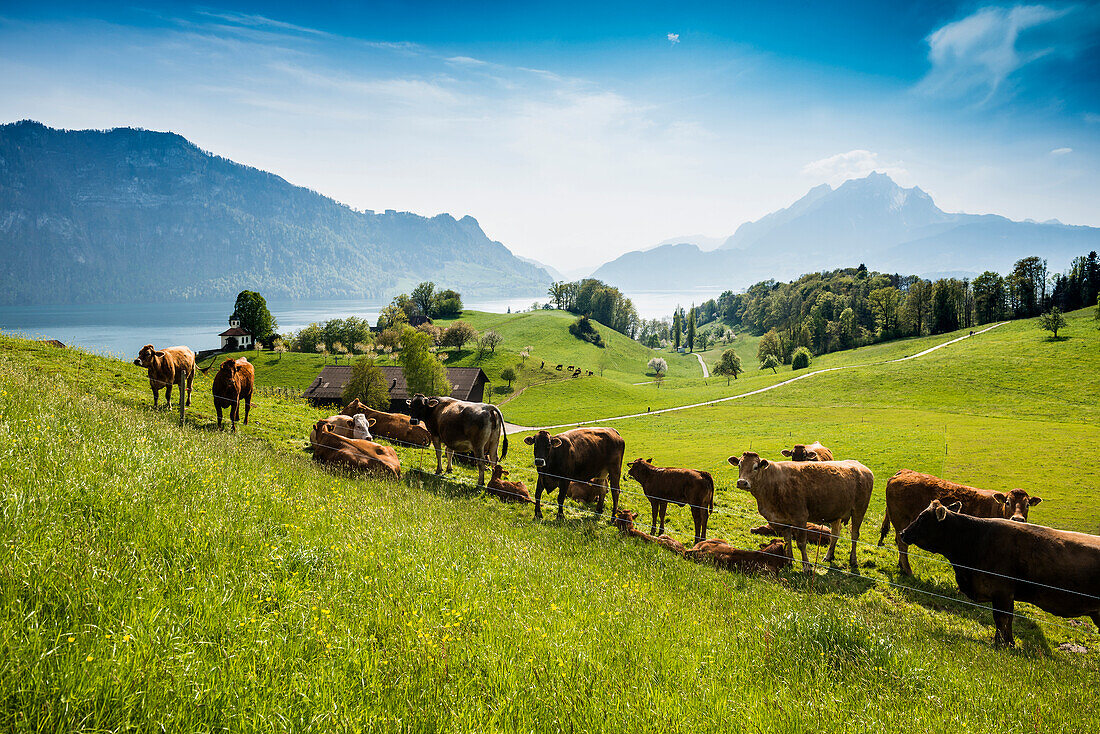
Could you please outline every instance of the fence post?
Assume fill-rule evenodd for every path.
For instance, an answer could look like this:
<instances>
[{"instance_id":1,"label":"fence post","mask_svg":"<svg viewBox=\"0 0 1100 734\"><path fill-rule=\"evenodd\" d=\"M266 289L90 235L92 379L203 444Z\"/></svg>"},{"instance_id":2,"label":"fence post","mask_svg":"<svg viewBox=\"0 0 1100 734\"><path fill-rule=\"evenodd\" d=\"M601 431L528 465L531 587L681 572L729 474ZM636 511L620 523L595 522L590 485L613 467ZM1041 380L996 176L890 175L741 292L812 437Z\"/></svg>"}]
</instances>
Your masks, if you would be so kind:
<instances>
[{"instance_id":1,"label":"fence post","mask_svg":"<svg viewBox=\"0 0 1100 734\"><path fill-rule=\"evenodd\" d=\"M180 418L180 427L185 426L185 414L187 399L185 388L186 388L186 374L184 370L179 370L179 390L178 401Z\"/></svg>"}]
</instances>

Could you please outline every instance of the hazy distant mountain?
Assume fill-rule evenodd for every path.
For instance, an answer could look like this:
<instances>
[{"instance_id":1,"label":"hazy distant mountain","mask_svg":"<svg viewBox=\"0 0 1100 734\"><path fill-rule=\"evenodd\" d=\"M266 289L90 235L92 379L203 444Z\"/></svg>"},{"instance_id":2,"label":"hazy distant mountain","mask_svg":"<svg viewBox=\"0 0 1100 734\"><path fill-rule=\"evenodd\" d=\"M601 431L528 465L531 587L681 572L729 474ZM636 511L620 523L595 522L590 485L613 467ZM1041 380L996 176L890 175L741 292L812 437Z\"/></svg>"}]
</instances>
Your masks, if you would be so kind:
<instances>
[{"instance_id":1,"label":"hazy distant mountain","mask_svg":"<svg viewBox=\"0 0 1100 734\"><path fill-rule=\"evenodd\" d=\"M488 239L472 216L456 220L448 214L427 218L404 212L359 212L274 175L206 153L177 134L123 128L107 131L60 131L30 121L0 126L0 300L4 304L143 302L204 298L230 298L243 288L258 290L269 297L386 298L425 279L469 296L544 295L551 277L544 269L518 259L500 243Z\"/></svg>"},{"instance_id":2,"label":"hazy distant mountain","mask_svg":"<svg viewBox=\"0 0 1100 734\"><path fill-rule=\"evenodd\" d=\"M874 173L865 178L850 180L835 189L823 183L790 206L742 226L713 253L668 246L627 254L600 267L593 275L625 290L714 285L739 288L765 278L788 279L810 271L865 264L873 270L902 273L1008 271L1016 260L1033 254L1047 258L1052 270L1062 270L1072 258L1100 248L1100 228L1064 225L1057 222L1017 222L999 216L946 213L939 209L928 194L917 188L901 188L885 174Z\"/></svg>"},{"instance_id":3,"label":"hazy distant mountain","mask_svg":"<svg viewBox=\"0 0 1100 734\"><path fill-rule=\"evenodd\" d=\"M667 245L684 244L691 244L703 251L711 251L717 249L726 242L727 238L723 237L712 237L699 234L669 238L659 243L654 247Z\"/></svg>"}]
</instances>

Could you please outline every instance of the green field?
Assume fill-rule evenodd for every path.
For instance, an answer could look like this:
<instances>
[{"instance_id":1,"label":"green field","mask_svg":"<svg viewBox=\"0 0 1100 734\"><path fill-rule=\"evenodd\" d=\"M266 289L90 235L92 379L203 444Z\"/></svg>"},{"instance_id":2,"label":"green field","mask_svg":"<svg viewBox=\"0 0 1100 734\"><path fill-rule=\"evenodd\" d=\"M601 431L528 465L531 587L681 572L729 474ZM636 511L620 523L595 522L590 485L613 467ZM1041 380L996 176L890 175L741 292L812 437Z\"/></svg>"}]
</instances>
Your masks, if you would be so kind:
<instances>
[{"instance_id":1,"label":"green field","mask_svg":"<svg viewBox=\"0 0 1100 734\"><path fill-rule=\"evenodd\" d=\"M1100 336L1090 310L1070 314L1064 340L1050 341L1029 321L1009 324L906 363L880 364L950 339L946 334L822 356L811 368L866 364L717 405L610 423L626 437L628 457L712 470L719 489L710 534L751 548L747 528L760 522L748 495L734 490L726 456L750 449L772 456L794 442L817 440L873 468L877 486L863 534L858 578L842 567L768 580L715 571L620 537L585 508L569 505L566 521L531 522L531 507L504 506L460 484L422 483L413 468L430 462L420 451L400 450L409 483L389 484L328 472L309 463L304 436L321 412L283 395L257 395L252 424L233 434L213 430L209 375L197 378L188 428L176 428L175 413L152 413L144 374L129 363L0 336L0 431L4 433L0 541L0 731L190 730L541 731L1094 731L1100 728L1100 706L1088 693L1100 675L1100 638L1087 620L1058 620L1022 604L1017 651L993 650L991 616L960 599L949 568L930 557L914 557L915 579L898 578L892 541L876 549L885 480L903 465L989 488L1023 487L1044 498L1032 521L1091 532L1100 532L1100 471L1091 451L1098 443ZM732 385L699 378L695 358L687 354L664 386L636 385L651 350L609 341L621 361L599 376L533 387L503 407L507 419L530 425L598 417L737 394L791 377L752 370ZM569 315L466 315L476 327L499 330L508 353L533 344L535 356L598 369L596 347L560 338ZM287 355L270 366L252 354L261 387L306 374L309 355ZM513 435L507 461L513 476L534 485L529 450ZM627 482L622 503L649 515L638 484ZM670 509L671 532L687 540L691 517ZM1063 640L1086 645L1087 655L1057 650Z\"/></svg>"}]
</instances>

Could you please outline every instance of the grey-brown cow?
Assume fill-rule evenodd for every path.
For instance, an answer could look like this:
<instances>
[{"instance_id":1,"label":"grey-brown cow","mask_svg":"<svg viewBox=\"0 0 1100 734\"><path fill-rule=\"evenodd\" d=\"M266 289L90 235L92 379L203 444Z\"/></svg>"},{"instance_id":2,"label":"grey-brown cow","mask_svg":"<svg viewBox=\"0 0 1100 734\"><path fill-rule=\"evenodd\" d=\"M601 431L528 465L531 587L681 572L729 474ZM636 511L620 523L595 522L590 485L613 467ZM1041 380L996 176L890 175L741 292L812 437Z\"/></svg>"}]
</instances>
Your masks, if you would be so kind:
<instances>
[{"instance_id":1,"label":"grey-brown cow","mask_svg":"<svg viewBox=\"0 0 1100 734\"><path fill-rule=\"evenodd\" d=\"M166 409L171 407L172 386L179 384L181 375L185 378L187 395L179 398L185 401L186 406L190 406L191 389L195 371L195 355L189 347L179 346L156 350L151 343L141 348L137 359L132 362L136 365L147 369L148 380L153 394L153 407L157 409L160 389L164 388Z\"/></svg>"}]
</instances>

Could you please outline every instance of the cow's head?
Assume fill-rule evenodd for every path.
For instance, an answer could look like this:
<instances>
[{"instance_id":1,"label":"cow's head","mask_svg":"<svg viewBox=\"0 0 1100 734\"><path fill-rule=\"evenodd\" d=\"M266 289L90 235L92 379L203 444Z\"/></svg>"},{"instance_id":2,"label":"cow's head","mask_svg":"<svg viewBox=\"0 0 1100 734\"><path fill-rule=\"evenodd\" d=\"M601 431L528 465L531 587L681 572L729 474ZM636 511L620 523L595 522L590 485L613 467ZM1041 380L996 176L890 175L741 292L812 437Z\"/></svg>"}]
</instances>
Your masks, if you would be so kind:
<instances>
[{"instance_id":1,"label":"cow's head","mask_svg":"<svg viewBox=\"0 0 1100 734\"><path fill-rule=\"evenodd\" d=\"M491 479L494 480L500 480L507 477L509 473L500 463L495 463L493 467Z\"/></svg>"},{"instance_id":2,"label":"cow's head","mask_svg":"<svg viewBox=\"0 0 1100 734\"><path fill-rule=\"evenodd\" d=\"M800 444L796 444L792 450L783 449L781 453L792 460L801 462L808 461L817 461L819 457L815 449L809 449L806 445Z\"/></svg>"},{"instance_id":3,"label":"cow's head","mask_svg":"<svg viewBox=\"0 0 1100 734\"><path fill-rule=\"evenodd\" d=\"M155 350L152 344L147 344L140 349L138 357L134 362L135 365L145 368L153 366L156 357L163 357L164 352Z\"/></svg>"},{"instance_id":4,"label":"cow's head","mask_svg":"<svg viewBox=\"0 0 1100 734\"><path fill-rule=\"evenodd\" d=\"M933 500L901 534L901 541L909 545L915 545L935 553L940 546L939 539L943 536L944 530L942 524L952 515L959 512L962 507L962 502L956 502L950 505L944 505L938 500Z\"/></svg>"},{"instance_id":5,"label":"cow's head","mask_svg":"<svg viewBox=\"0 0 1100 734\"><path fill-rule=\"evenodd\" d=\"M224 373L229 376L234 375L240 367L236 360L232 358L227 358L220 364L219 372Z\"/></svg>"},{"instance_id":6,"label":"cow's head","mask_svg":"<svg viewBox=\"0 0 1100 734\"><path fill-rule=\"evenodd\" d=\"M637 512L625 508L621 508L614 514L613 523L620 529L625 531L634 528L634 522L638 516Z\"/></svg>"},{"instance_id":7,"label":"cow's head","mask_svg":"<svg viewBox=\"0 0 1100 734\"><path fill-rule=\"evenodd\" d=\"M360 402L359 398L354 398L341 412L342 415L354 416L357 414L365 414L367 410L363 410L368 406Z\"/></svg>"},{"instance_id":8,"label":"cow's head","mask_svg":"<svg viewBox=\"0 0 1100 734\"><path fill-rule=\"evenodd\" d=\"M1006 494L997 492L993 495L995 500L1003 505L1004 518L1027 523L1029 508L1042 502L1041 497L1031 497L1024 489L1013 489Z\"/></svg>"},{"instance_id":9,"label":"cow's head","mask_svg":"<svg viewBox=\"0 0 1100 734\"><path fill-rule=\"evenodd\" d=\"M645 477L655 468L652 463L652 458L645 459L639 458L628 464L628 476L641 483L641 477Z\"/></svg>"},{"instance_id":10,"label":"cow's head","mask_svg":"<svg viewBox=\"0 0 1100 734\"><path fill-rule=\"evenodd\" d=\"M769 468L770 462L762 458L756 452L744 452L740 458L733 456L728 457L728 463L739 468L739 473L736 486L740 489L752 492L754 483L759 477L759 473Z\"/></svg>"},{"instance_id":11,"label":"cow's head","mask_svg":"<svg viewBox=\"0 0 1100 734\"><path fill-rule=\"evenodd\" d=\"M439 400L434 397L428 397L418 392L413 398L405 400L410 412L410 424L415 426L426 420L429 416L434 408L439 404Z\"/></svg>"},{"instance_id":12,"label":"cow's head","mask_svg":"<svg viewBox=\"0 0 1100 734\"><path fill-rule=\"evenodd\" d=\"M529 436L524 439L525 444L533 446L534 467L539 468L545 467L548 461L553 449L562 445L562 441L559 437L553 436L546 430L541 430L534 436Z\"/></svg>"},{"instance_id":13,"label":"cow's head","mask_svg":"<svg viewBox=\"0 0 1100 734\"><path fill-rule=\"evenodd\" d=\"M320 419L315 425L314 429L319 438L323 434L330 433L334 430L332 426L326 419Z\"/></svg>"},{"instance_id":14,"label":"cow's head","mask_svg":"<svg viewBox=\"0 0 1100 734\"><path fill-rule=\"evenodd\" d=\"M369 428L376 423L376 419L368 419L364 414L360 413L352 416L353 428L353 437L357 439L374 440L370 432Z\"/></svg>"}]
</instances>

